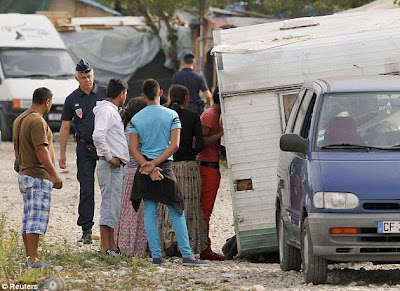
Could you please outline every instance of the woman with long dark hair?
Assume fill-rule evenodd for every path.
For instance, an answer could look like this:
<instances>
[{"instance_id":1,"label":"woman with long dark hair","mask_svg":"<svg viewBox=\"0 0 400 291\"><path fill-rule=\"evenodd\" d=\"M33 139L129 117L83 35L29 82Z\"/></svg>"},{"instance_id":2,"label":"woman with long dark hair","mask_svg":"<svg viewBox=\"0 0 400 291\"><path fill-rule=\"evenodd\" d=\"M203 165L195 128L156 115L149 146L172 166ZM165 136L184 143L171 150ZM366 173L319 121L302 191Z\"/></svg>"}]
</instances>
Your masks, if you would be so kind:
<instances>
[{"instance_id":1,"label":"woman with long dark hair","mask_svg":"<svg viewBox=\"0 0 400 291\"><path fill-rule=\"evenodd\" d=\"M122 201L121 217L114 231L114 238L117 245L121 248L123 252L130 256L144 255L147 245L147 240L144 225L144 207L142 202L137 212L134 211L130 200L134 177L138 167L138 165L134 158L130 155L130 160L124 168L125 172L124 189ZM131 99L125 107L121 111L121 115L124 125L126 138L129 146L129 123L133 116L146 106L145 100L140 97L136 97Z\"/></svg>"},{"instance_id":2,"label":"woman with long dark hair","mask_svg":"<svg viewBox=\"0 0 400 291\"><path fill-rule=\"evenodd\" d=\"M179 85L173 85L169 90L170 108L174 110L178 113L182 128L180 136L180 143L178 151L173 156L173 162L172 166L180 189L184 197L185 214L189 238L190 245L194 253L199 254L207 247L207 232L200 201L201 191L201 178L197 164L195 160L196 155L202 150L204 145L200 120L199 115L190 111L186 110L189 103L189 93L186 87ZM173 230L171 219L165 206L160 204L159 224L161 246L165 251L167 255L176 255L176 241Z\"/></svg>"}]
</instances>

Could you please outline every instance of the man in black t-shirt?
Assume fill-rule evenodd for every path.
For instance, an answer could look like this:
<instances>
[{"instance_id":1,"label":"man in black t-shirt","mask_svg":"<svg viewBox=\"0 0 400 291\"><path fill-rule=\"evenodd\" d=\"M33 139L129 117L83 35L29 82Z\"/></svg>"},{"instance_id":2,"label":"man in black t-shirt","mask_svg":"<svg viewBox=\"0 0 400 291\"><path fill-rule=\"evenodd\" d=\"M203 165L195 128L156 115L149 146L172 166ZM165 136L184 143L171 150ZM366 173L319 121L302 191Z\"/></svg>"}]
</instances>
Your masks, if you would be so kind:
<instances>
[{"instance_id":1,"label":"man in black t-shirt","mask_svg":"<svg viewBox=\"0 0 400 291\"><path fill-rule=\"evenodd\" d=\"M92 231L94 211L94 175L97 159L96 149L93 144L92 136L94 128L94 115L93 110L97 101L106 99L106 88L95 84L93 70L90 65L82 59L76 66L76 79L80 86L70 94L66 99L63 107L62 118L62 122L60 130L60 154L59 165L61 169L67 168L66 159L66 150L72 119L75 126L77 146L76 145L77 163L77 178L80 184L80 198L78 211L79 215L77 224L82 227L83 234L79 242L89 245L92 241Z\"/></svg>"},{"instance_id":2,"label":"man in black t-shirt","mask_svg":"<svg viewBox=\"0 0 400 291\"><path fill-rule=\"evenodd\" d=\"M204 109L204 103L201 99L199 95L199 91L202 91L204 96L206 97L206 101L205 108L211 107L212 95L209 89L203 76L198 73L194 71L195 64L194 55L189 53L183 57L182 64L183 68L172 76L172 85L175 84L181 85L187 87L189 91L189 105L187 110L194 112L200 115Z\"/></svg>"}]
</instances>

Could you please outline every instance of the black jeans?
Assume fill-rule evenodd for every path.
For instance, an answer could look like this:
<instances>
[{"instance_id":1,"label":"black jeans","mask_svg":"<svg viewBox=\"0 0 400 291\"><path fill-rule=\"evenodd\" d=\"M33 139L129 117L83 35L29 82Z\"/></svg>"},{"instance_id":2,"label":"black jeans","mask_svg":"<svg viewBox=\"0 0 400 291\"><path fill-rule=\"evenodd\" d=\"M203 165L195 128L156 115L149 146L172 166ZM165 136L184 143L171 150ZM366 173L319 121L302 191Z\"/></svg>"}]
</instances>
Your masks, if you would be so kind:
<instances>
[{"instance_id":1,"label":"black jeans","mask_svg":"<svg viewBox=\"0 0 400 291\"><path fill-rule=\"evenodd\" d=\"M83 231L90 230L94 224L93 220L94 214L94 204L95 206L94 197L94 175L96 166L97 158L96 151L90 149L86 143L82 141L78 141L76 146L77 160L77 178L80 184L80 198L78 210L79 216L77 222L78 225L81 226Z\"/></svg>"},{"instance_id":2,"label":"black jeans","mask_svg":"<svg viewBox=\"0 0 400 291\"><path fill-rule=\"evenodd\" d=\"M189 104L187 110L194 112L200 115L201 115L204 110L205 105L206 104L202 101L198 102L189 102Z\"/></svg>"}]
</instances>

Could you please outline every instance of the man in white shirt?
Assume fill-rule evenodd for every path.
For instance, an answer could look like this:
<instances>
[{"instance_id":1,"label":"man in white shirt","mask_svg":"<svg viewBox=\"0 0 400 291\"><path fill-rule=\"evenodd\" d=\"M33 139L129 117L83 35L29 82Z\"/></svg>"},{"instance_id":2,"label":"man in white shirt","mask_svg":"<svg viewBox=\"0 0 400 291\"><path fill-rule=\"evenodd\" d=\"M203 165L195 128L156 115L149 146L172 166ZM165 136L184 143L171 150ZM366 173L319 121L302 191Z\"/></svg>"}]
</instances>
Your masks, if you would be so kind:
<instances>
[{"instance_id":1,"label":"man in white shirt","mask_svg":"<svg viewBox=\"0 0 400 291\"><path fill-rule=\"evenodd\" d=\"M107 255L114 256L118 256L120 251L114 240L114 229L119 220L121 211L121 203L123 191L124 166L129 160L129 151L124 132L123 122L117 109L124 104L126 99L128 86L126 82L120 79L111 79L107 88L107 99L97 102L93 110L95 117L95 124L93 134L93 141L96 148L99 159L97 170L97 175L102 197L100 212L100 237L101 241L100 252Z\"/></svg>"}]
</instances>

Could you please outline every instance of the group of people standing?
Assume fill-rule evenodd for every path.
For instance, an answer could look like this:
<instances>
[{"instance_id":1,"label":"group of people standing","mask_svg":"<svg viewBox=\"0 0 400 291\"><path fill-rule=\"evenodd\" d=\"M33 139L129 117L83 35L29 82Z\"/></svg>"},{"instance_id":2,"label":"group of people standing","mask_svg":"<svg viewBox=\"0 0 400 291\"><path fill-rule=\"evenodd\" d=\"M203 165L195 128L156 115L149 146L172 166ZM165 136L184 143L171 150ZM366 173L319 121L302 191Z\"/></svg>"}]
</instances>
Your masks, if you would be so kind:
<instances>
[{"instance_id":1,"label":"group of people standing","mask_svg":"<svg viewBox=\"0 0 400 291\"><path fill-rule=\"evenodd\" d=\"M149 249L154 264L162 264L161 252L178 246L184 265L204 265L204 261L197 259L193 254L199 254L202 260L224 260L225 257L212 251L209 236L209 223L220 181L219 164L219 140L223 134L220 118L219 95L217 89L212 96L203 78L193 70L195 64L193 54L186 54L183 59L183 69L174 75L167 99L163 95L163 91L156 80L148 79L143 82L141 97L132 98L126 105L128 86L122 79L111 79L106 89L94 83L94 72L90 65L82 59L76 66L76 79L80 86L67 97L63 109L60 133L60 153L59 166L63 169L67 167L66 150L72 120L75 128L77 161L77 177L80 184L80 193L78 225L82 227L82 237L78 240L85 244L91 244L94 210L94 184L96 171L102 197L100 209L100 251L102 255L118 256L124 253L131 256L142 255ZM47 186L50 197L52 188L62 188L62 182L54 170L54 151L52 147L51 132L43 118L51 106L51 96L44 94L44 102L38 118L43 126L42 139L28 141L38 158L34 165L49 173L45 176L32 175L41 181L29 188L20 180L31 173L26 172L22 151L15 151L19 166L19 187L22 194L43 191L43 179L49 181ZM23 235L28 257L26 265L33 267L46 265L38 259L36 242L36 253L29 251L28 233L44 234L47 226L50 200L46 209L36 209L29 200L39 199L33 196L24 200ZM15 128L30 111L36 111L35 90L32 108L21 115L14 124L14 137L23 131ZM28 231L26 225L36 220L39 210L42 217L40 232L33 225ZM48 151L47 160L39 159L38 145ZM198 95L200 89L206 98L206 110L200 115L203 106ZM19 146L14 138L15 148Z\"/></svg>"}]
</instances>

